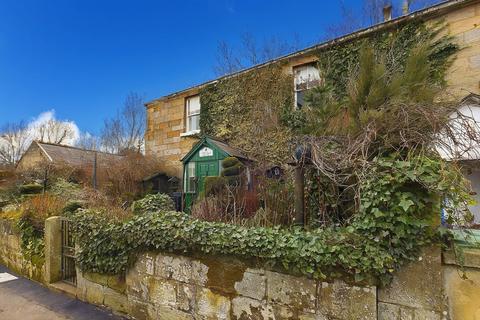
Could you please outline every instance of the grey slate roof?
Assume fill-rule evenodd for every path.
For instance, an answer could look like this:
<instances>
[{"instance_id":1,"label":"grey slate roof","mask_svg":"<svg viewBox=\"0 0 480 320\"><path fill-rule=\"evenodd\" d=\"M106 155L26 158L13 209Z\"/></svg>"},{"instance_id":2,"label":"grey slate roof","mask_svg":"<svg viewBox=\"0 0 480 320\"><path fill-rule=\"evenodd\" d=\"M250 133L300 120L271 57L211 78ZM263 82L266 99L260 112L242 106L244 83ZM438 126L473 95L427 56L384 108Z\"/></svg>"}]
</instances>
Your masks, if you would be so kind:
<instances>
[{"instance_id":1,"label":"grey slate roof","mask_svg":"<svg viewBox=\"0 0 480 320\"><path fill-rule=\"evenodd\" d=\"M73 166L84 166L93 165L95 153L97 153L97 164L108 163L113 161L117 161L123 158L123 156L112 154L96 151L88 150L70 146L35 141L34 143L36 143L44 153L47 158L52 162L56 164L61 164L61 163Z\"/></svg>"}]
</instances>

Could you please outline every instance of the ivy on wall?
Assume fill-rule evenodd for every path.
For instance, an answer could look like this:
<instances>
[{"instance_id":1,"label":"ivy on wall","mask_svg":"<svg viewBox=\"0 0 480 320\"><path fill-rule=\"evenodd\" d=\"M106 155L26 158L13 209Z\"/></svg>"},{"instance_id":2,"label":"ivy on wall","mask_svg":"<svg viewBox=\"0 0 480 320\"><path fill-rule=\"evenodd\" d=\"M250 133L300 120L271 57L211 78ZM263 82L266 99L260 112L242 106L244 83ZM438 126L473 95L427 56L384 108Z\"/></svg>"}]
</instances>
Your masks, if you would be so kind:
<instances>
[{"instance_id":1,"label":"ivy on wall","mask_svg":"<svg viewBox=\"0 0 480 320\"><path fill-rule=\"evenodd\" d=\"M20 232L20 243L23 257L37 266L40 267L44 264L45 258L45 253L44 249L45 245L43 232L38 231L30 222L28 219L20 218L15 225Z\"/></svg>"},{"instance_id":2,"label":"ivy on wall","mask_svg":"<svg viewBox=\"0 0 480 320\"><path fill-rule=\"evenodd\" d=\"M438 216L440 198L448 196L453 207L466 196L458 177L450 174L446 164L439 160L425 157L413 158L408 162L395 157L389 157L376 160L370 171L370 177L362 187L363 197L360 211L347 226L321 228L308 231L294 227L289 229L254 227L248 228L237 225L196 220L183 213L162 210L136 216L125 222L112 222L93 211L80 210L73 214L75 233L79 247L77 258L78 265L83 271L115 274L126 270L135 259L135 253L151 250L158 250L167 252L218 255L228 255L261 261L271 267L283 268L292 272L313 276L317 278L350 277L358 281L388 282L392 275L405 261L415 259L423 245L430 243L436 236L435 229L430 227L437 224L434 217ZM458 183L459 190L451 190L450 182L444 181L446 176Z\"/></svg>"},{"instance_id":3,"label":"ivy on wall","mask_svg":"<svg viewBox=\"0 0 480 320\"><path fill-rule=\"evenodd\" d=\"M235 146L244 150L251 158L272 163L284 163L290 156L290 146L289 142L292 138L290 130L282 125L281 120L282 110L293 105L292 84L292 77L284 73L280 64L259 69L229 78L223 79L216 83L206 87L200 92L201 106L200 126L203 133L225 140Z\"/></svg>"},{"instance_id":4,"label":"ivy on wall","mask_svg":"<svg viewBox=\"0 0 480 320\"><path fill-rule=\"evenodd\" d=\"M315 90L329 91L340 101L346 98L348 84L359 65L359 55L363 45L372 47L377 55L385 58L385 63L390 75L403 71L407 58L413 48L423 43L431 43L429 50L430 80L440 86L445 85L445 74L452 62L452 57L461 49L446 32L446 25L441 22L429 26L420 22L411 22L394 30L377 33L367 38L351 41L320 50L316 54L318 58L318 66L324 83L322 87L311 91L311 95L306 97L307 103L314 99ZM302 131L305 120L305 115L302 111L288 108L283 111L283 123L288 127L296 131Z\"/></svg>"}]
</instances>

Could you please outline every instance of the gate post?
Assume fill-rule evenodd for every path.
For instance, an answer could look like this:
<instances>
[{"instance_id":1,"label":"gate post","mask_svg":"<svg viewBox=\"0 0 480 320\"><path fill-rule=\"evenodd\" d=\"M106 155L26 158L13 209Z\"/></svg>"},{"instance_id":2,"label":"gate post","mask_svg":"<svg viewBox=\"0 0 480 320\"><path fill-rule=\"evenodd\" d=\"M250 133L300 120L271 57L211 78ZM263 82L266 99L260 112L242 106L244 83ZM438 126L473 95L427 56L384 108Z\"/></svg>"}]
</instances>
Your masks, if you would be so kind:
<instances>
[{"instance_id":1,"label":"gate post","mask_svg":"<svg viewBox=\"0 0 480 320\"><path fill-rule=\"evenodd\" d=\"M61 217L53 216L45 220L45 268L46 272L45 279L48 284L56 282L61 280L62 276L61 270L62 248L62 230Z\"/></svg>"}]
</instances>

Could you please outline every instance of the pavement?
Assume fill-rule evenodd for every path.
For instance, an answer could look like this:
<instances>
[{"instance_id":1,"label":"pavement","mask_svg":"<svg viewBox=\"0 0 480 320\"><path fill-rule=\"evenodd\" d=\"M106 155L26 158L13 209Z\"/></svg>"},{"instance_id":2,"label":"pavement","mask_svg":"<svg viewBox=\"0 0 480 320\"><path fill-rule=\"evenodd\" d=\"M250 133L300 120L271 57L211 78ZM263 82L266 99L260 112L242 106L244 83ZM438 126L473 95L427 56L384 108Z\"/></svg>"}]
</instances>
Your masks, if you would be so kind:
<instances>
[{"instance_id":1,"label":"pavement","mask_svg":"<svg viewBox=\"0 0 480 320\"><path fill-rule=\"evenodd\" d=\"M114 315L108 311L81 301L60 293L54 292L39 284L17 275L6 268L0 265L0 320L63 320L67 319L80 320L124 320L125 318Z\"/></svg>"}]
</instances>

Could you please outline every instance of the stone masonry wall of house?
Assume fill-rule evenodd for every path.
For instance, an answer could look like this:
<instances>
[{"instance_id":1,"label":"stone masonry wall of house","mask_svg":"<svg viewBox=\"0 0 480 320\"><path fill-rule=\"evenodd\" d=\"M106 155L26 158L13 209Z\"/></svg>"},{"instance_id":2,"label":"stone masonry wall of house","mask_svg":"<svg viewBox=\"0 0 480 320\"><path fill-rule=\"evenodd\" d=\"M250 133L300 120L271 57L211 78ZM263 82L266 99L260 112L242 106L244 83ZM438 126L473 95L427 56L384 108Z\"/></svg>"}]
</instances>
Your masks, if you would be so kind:
<instances>
[{"instance_id":1,"label":"stone masonry wall of house","mask_svg":"<svg viewBox=\"0 0 480 320\"><path fill-rule=\"evenodd\" d=\"M180 160L190 149L197 140L191 137L180 137L181 133L185 132L185 98L198 93L198 87L168 98L154 102L147 107L146 153L157 157L162 164L161 170L172 176L182 177L182 166ZM470 93L480 93L480 5L478 1L465 7L445 14L434 21L443 20L448 24L449 32L463 48L459 53L455 61L447 74L447 80L449 89L459 100ZM310 54L290 59L285 67L285 72L292 72L292 67L312 60L315 57ZM293 82L292 84L292 95L293 93Z\"/></svg>"},{"instance_id":2,"label":"stone masonry wall of house","mask_svg":"<svg viewBox=\"0 0 480 320\"><path fill-rule=\"evenodd\" d=\"M239 319L278 320L289 319L318 320L333 319L340 320L363 319L396 320L435 320L445 319L460 320L477 319L480 314L480 249L465 249L463 266L465 277L452 251L442 252L438 246L425 249L417 261L407 264L394 274L393 281L388 287L362 286L347 283L341 280L321 281L263 269L237 259L202 256L196 257L150 252L140 254L135 264L123 275L104 275L77 271L77 288L73 291L78 299L109 308L118 313L128 315L135 319L164 319L168 320L201 319ZM46 260L43 268L37 269L22 257L20 245L20 237L9 220L0 220L0 263L20 274L48 285L58 280L60 249L59 218L53 217L46 220Z\"/></svg>"},{"instance_id":3,"label":"stone masonry wall of house","mask_svg":"<svg viewBox=\"0 0 480 320\"><path fill-rule=\"evenodd\" d=\"M33 168L40 163L44 162L46 160L37 144L32 144L23 155L21 159L18 163L17 166L17 170L21 171L26 170Z\"/></svg>"}]
</instances>

